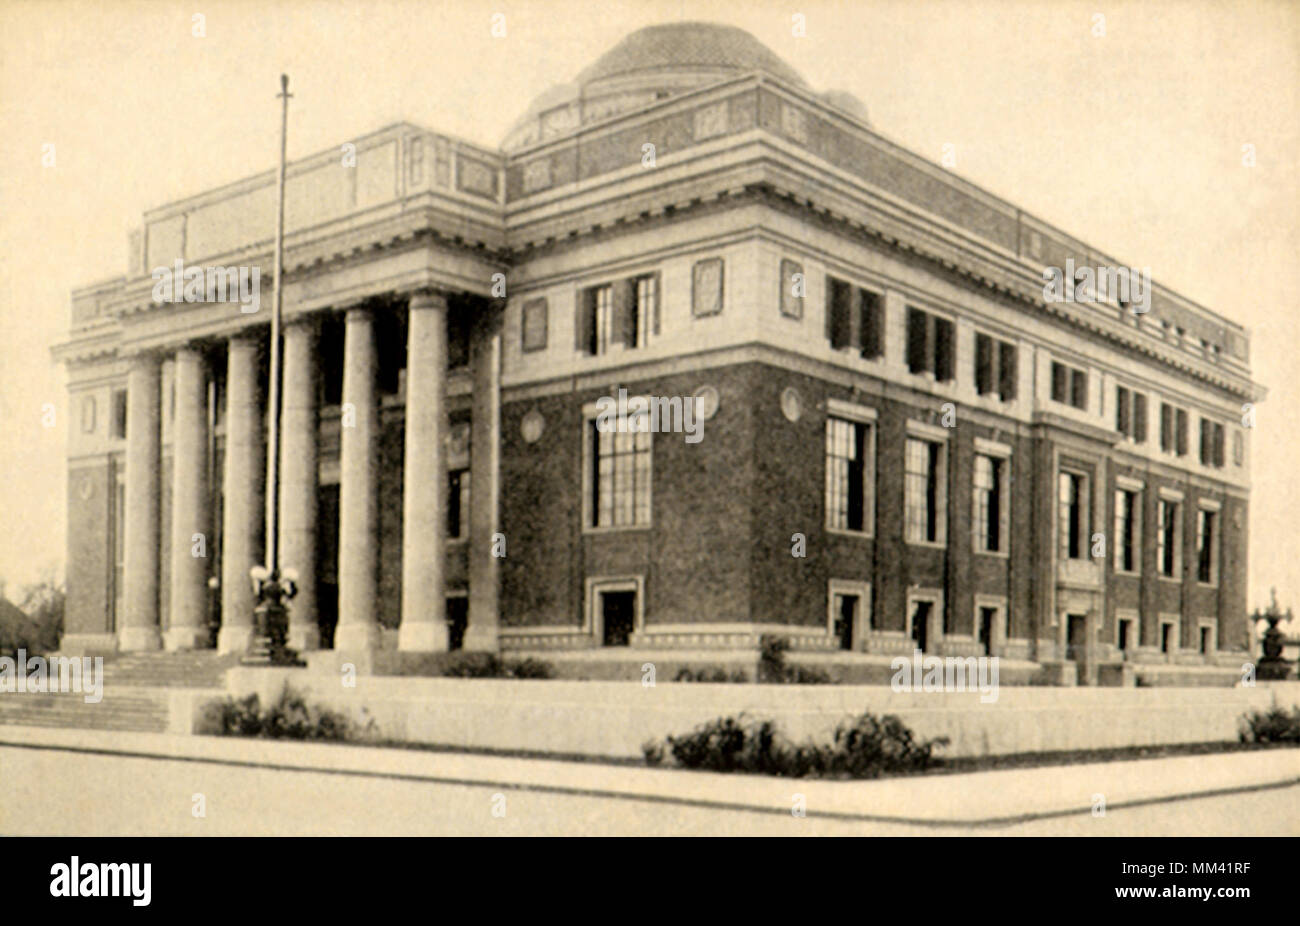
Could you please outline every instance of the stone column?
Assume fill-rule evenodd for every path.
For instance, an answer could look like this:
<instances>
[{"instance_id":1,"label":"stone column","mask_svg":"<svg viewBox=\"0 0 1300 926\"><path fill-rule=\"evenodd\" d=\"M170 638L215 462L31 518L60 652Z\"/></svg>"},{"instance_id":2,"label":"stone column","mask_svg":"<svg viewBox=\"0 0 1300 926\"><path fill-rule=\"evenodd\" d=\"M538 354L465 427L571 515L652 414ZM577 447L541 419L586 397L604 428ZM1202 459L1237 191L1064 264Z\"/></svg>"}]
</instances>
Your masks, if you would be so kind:
<instances>
[{"instance_id":1,"label":"stone column","mask_svg":"<svg viewBox=\"0 0 1300 926\"><path fill-rule=\"evenodd\" d=\"M317 608L317 535L319 462L318 329L312 319L296 319L284 328L279 527L279 564L281 571L292 568L298 576L298 593L289 603L290 618L288 646L301 652L320 648Z\"/></svg>"},{"instance_id":2,"label":"stone column","mask_svg":"<svg viewBox=\"0 0 1300 926\"><path fill-rule=\"evenodd\" d=\"M128 376L127 438L125 485L124 620L118 631L118 645L122 651L147 651L160 649L159 614L160 515L159 478L161 461L160 434L160 366L158 356L142 354L133 358Z\"/></svg>"},{"instance_id":3,"label":"stone column","mask_svg":"<svg viewBox=\"0 0 1300 926\"><path fill-rule=\"evenodd\" d=\"M403 516L402 600L399 650L417 652L447 651L449 643L445 614L446 507L448 484L445 443L449 425L446 401L447 345L447 302L441 295L415 294L409 302L408 358L406 382Z\"/></svg>"},{"instance_id":4,"label":"stone column","mask_svg":"<svg viewBox=\"0 0 1300 926\"><path fill-rule=\"evenodd\" d=\"M175 410L172 433L173 457L170 623L164 637L167 650L206 648L208 639L207 612L208 546L210 542L210 497L208 489L208 438L206 365L201 353L197 348L185 347L177 351L175 357Z\"/></svg>"},{"instance_id":5,"label":"stone column","mask_svg":"<svg viewBox=\"0 0 1300 926\"><path fill-rule=\"evenodd\" d=\"M336 651L351 652L377 649L381 638L377 619L379 527L378 516L379 406L376 378L376 347L373 316L370 308L356 307L346 311L341 428L339 560L338 564L339 616L334 645Z\"/></svg>"},{"instance_id":6,"label":"stone column","mask_svg":"<svg viewBox=\"0 0 1300 926\"><path fill-rule=\"evenodd\" d=\"M471 459L468 563L469 577L468 621L463 643L466 650L494 651L498 649L500 557L492 536L499 532L500 430L500 384L501 336L499 332L500 307L494 304L476 327L471 345L472 387Z\"/></svg>"},{"instance_id":7,"label":"stone column","mask_svg":"<svg viewBox=\"0 0 1300 926\"><path fill-rule=\"evenodd\" d=\"M261 561L258 536L263 517L264 455L262 433L263 420L259 392L258 342L250 337L234 337L228 343L225 465L223 499L223 546L221 583L222 609L221 627L218 636L218 650L222 653L244 652L248 647L256 601L251 585L250 570Z\"/></svg>"}]
</instances>

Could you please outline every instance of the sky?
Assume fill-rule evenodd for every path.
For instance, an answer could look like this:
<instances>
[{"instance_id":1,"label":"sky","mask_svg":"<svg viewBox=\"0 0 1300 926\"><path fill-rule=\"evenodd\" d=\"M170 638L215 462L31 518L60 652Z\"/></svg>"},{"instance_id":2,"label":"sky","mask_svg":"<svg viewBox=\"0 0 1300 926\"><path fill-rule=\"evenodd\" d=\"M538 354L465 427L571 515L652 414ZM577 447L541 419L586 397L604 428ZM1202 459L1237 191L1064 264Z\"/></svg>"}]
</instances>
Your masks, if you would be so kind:
<instances>
[{"instance_id":1,"label":"sky","mask_svg":"<svg viewBox=\"0 0 1300 926\"><path fill-rule=\"evenodd\" d=\"M537 94L575 74L633 29L667 21L706 20L743 27L797 69L815 90L846 89L863 101L878 132L936 162L951 144L957 173L1131 266L1150 267L1154 279L1251 329L1253 377L1270 391L1255 415L1249 605L1263 605L1275 585L1283 605L1300 606L1300 493L1296 485L1299 321L1300 3L902 0L755 2L399 2L38 2L0 1L0 503L0 580L14 586L63 573L66 493L64 372L50 360L49 348L67 334L71 289L123 272L128 236L145 210L274 167L279 140L278 74L291 75L289 158L311 154L402 119L493 147ZM1254 146L1254 166L1243 164L1244 145Z\"/></svg>"}]
</instances>

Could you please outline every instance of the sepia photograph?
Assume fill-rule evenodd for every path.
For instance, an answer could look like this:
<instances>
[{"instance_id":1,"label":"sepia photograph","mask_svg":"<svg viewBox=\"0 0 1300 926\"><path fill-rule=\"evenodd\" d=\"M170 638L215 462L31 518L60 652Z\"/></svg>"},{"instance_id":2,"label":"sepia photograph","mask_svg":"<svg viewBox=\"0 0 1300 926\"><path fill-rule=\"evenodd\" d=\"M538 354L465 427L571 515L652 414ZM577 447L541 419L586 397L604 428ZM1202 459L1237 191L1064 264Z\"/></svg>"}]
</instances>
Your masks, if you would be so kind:
<instances>
[{"instance_id":1,"label":"sepia photograph","mask_svg":"<svg viewBox=\"0 0 1300 926\"><path fill-rule=\"evenodd\" d=\"M997 866L952 837L997 838L1033 867L1040 837L1090 837L1091 900L1118 905L1167 898L1242 910L1274 838L1300 836L1300 498L1296 485L1300 268L1300 4L1283 0L913 0L704 2L557 0L3 0L0 4L0 422L0 836L42 837L29 894L148 905L205 845L156 837L233 837L261 858L270 837L896 836L952 853L980 884ZM901 857L880 873L923 886Z\"/></svg>"}]
</instances>

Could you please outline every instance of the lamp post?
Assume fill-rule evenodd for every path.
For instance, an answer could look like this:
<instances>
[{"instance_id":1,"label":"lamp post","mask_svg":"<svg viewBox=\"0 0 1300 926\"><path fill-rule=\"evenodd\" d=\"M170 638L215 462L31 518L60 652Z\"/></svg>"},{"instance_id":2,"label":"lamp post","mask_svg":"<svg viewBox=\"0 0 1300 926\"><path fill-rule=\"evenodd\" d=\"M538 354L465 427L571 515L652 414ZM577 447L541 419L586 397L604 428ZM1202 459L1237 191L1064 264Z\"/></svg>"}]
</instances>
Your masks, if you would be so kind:
<instances>
[{"instance_id":1,"label":"lamp post","mask_svg":"<svg viewBox=\"0 0 1300 926\"><path fill-rule=\"evenodd\" d=\"M266 565L252 567L250 577L258 603L254 609L253 631L248 649L240 661L248 665L304 665L296 653L286 647L289 603L297 592L297 574L293 568L281 569L278 559L279 441L281 410L281 333L284 218L287 135L288 75L281 74L282 115L277 183L277 220L274 246L273 303L271 323L268 416L266 519Z\"/></svg>"},{"instance_id":2,"label":"lamp post","mask_svg":"<svg viewBox=\"0 0 1300 926\"><path fill-rule=\"evenodd\" d=\"M1263 620L1268 621L1268 627L1264 633L1262 642L1263 656L1257 663L1257 678L1261 680L1280 680L1289 678L1291 670L1291 662L1283 658L1284 638L1283 632L1277 629L1277 624L1285 619L1289 624L1292 620L1291 608L1282 613L1276 598L1276 589L1272 589L1269 608L1265 611L1256 610L1251 616L1252 622Z\"/></svg>"}]
</instances>

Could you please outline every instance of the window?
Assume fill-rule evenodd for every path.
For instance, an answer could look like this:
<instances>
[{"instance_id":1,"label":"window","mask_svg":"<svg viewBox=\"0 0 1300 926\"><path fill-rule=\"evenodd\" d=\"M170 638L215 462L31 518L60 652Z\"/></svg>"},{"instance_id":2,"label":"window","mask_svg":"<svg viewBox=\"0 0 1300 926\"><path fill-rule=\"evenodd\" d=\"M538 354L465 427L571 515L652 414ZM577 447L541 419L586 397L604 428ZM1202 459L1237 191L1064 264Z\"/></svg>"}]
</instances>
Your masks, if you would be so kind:
<instances>
[{"instance_id":1,"label":"window","mask_svg":"<svg viewBox=\"0 0 1300 926\"><path fill-rule=\"evenodd\" d=\"M1220 468L1224 466L1224 426L1203 417L1200 421L1200 460L1203 465Z\"/></svg>"},{"instance_id":2,"label":"window","mask_svg":"<svg viewBox=\"0 0 1300 926\"><path fill-rule=\"evenodd\" d=\"M577 350L592 355L606 354L613 346L629 349L645 346L651 335L659 333L659 274L649 274L587 288L580 293L575 331Z\"/></svg>"},{"instance_id":3,"label":"window","mask_svg":"<svg viewBox=\"0 0 1300 926\"><path fill-rule=\"evenodd\" d=\"M974 461L974 507L973 516L975 549L979 552L994 553L1006 552L1006 525L1009 496L1007 489L1007 478L1008 460L985 454L976 454Z\"/></svg>"},{"instance_id":4,"label":"window","mask_svg":"<svg viewBox=\"0 0 1300 926\"><path fill-rule=\"evenodd\" d=\"M1058 520L1059 550L1062 559L1080 560L1086 558L1088 523L1087 511L1088 507L1087 477L1082 474L1063 470L1058 475L1058 499L1059 507Z\"/></svg>"},{"instance_id":5,"label":"window","mask_svg":"<svg viewBox=\"0 0 1300 926\"><path fill-rule=\"evenodd\" d=\"M911 373L931 373L937 381L949 381L953 379L955 330L951 320L938 317L910 306L907 310L906 335L906 359Z\"/></svg>"},{"instance_id":6,"label":"window","mask_svg":"<svg viewBox=\"0 0 1300 926\"><path fill-rule=\"evenodd\" d=\"M1186 410L1180 408L1175 410L1175 450L1178 456L1186 456L1188 452L1188 416Z\"/></svg>"},{"instance_id":7,"label":"window","mask_svg":"<svg viewBox=\"0 0 1300 926\"><path fill-rule=\"evenodd\" d=\"M1170 653L1178 648L1177 630L1178 626L1177 622L1173 620L1162 620L1161 625L1160 647L1161 653Z\"/></svg>"},{"instance_id":8,"label":"window","mask_svg":"<svg viewBox=\"0 0 1300 926\"><path fill-rule=\"evenodd\" d=\"M1087 410L1088 405L1087 392L1087 372L1053 360L1052 365L1052 400L1062 404L1068 404L1080 410Z\"/></svg>"},{"instance_id":9,"label":"window","mask_svg":"<svg viewBox=\"0 0 1300 926\"><path fill-rule=\"evenodd\" d=\"M847 650L860 649L860 637L870 623L871 603L869 584L857 581L830 579L828 591L828 611L827 630L840 649Z\"/></svg>"},{"instance_id":10,"label":"window","mask_svg":"<svg viewBox=\"0 0 1300 926\"><path fill-rule=\"evenodd\" d=\"M1176 578L1178 573L1180 537L1178 514L1179 506L1177 502L1167 499L1160 499L1158 506L1157 556L1157 566L1159 574L1165 577Z\"/></svg>"},{"instance_id":11,"label":"window","mask_svg":"<svg viewBox=\"0 0 1300 926\"><path fill-rule=\"evenodd\" d=\"M697 262L693 268L692 311L693 317L705 317L721 313L723 305L724 266L722 258L713 258Z\"/></svg>"},{"instance_id":12,"label":"window","mask_svg":"<svg viewBox=\"0 0 1300 926\"><path fill-rule=\"evenodd\" d=\"M864 532L870 532L871 496L873 490L874 474L870 459L870 424L831 417L826 422L826 516L828 529Z\"/></svg>"},{"instance_id":13,"label":"window","mask_svg":"<svg viewBox=\"0 0 1300 926\"><path fill-rule=\"evenodd\" d=\"M470 489L470 472L467 468L448 471L449 484L447 506L447 537L452 540L464 540L468 534L469 497Z\"/></svg>"},{"instance_id":14,"label":"window","mask_svg":"<svg viewBox=\"0 0 1300 926\"><path fill-rule=\"evenodd\" d=\"M1208 622L1201 622L1199 626L1199 650L1201 654L1208 655L1217 649L1217 640L1216 625L1212 620Z\"/></svg>"},{"instance_id":15,"label":"window","mask_svg":"<svg viewBox=\"0 0 1300 926\"><path fill-rule=\"evenodd\" d=\"M785 317L802 320L804 313L805 278L802 265L794 260L781 260L780 269L780 284L779 303L781 314Z\"/></svg>"},{"instance_id":16,"label":"window","mask_svg":"<svg viewBox=\"0 0 1300 926\"><path fill-rule=\"evenodd\" d=\"M127 392L124 388L113 391L112 404L112 413L110 429L110 436L114 439L125 439L127 428Z\"/></svg>"},{"instance_id":17,"label":"window","mask_svg":"<svg viewBox=\"0 0 1300 926\"><path fill-rule=\"evenodd\" d=\"M1218 576L1217 560L1218 556L1217 511L1202 508L1198 510L1197 535L1197 581L1206 584L1217 584Z\"/></svg>"},{"instance_id":18,"label":"window","mask_svg":"<svg viewBox=\"0 0 1300 926\"><path fill-rule=\"evenodd\" d=\"M1147 432L1147 402L1146 395L1117 385L1116 398L1116 429L1130 440L1138 444L1145 443Z\"/></svg>"},{"instance_id":19,"label":"window","mask_svg":"<svg viewBox=\"0 0 1300 926\"><path fill-rule=\"evenodd\" d=\"M975 373L977 394L983 395L995 393L1004 401L1015 400L1016 394L1017 359L1015 345L978 332L975 341L976 355Z\"/></svg>"},{"instance_id":20,"label":"window","mask_svg":"<svg viewBox=\"0 0 1300 926\"><path fill-rule=\"evenodd\" d=\"M883 303L879 294L855 287L844 281L827 276L826 336L833 349L853 349L866 359L876 359L883 356Z\"/></svg>"},{"instance_id":21,"label":"window","mask_svg":"<svg viewBox=\"0 0 1300 926\"><path fill-rule=\"evenodd\" d=\"M1135 574L1140 572L1140 547L1141 497L1140 490L1121 488L1115 491L1115 571L1122 573Z\"/></svg>"},{"instance_id":22,"label":"window","mask_svg":"<svg viewBox=\"0 0 1300 926\"><path fill-rule=\"evenodd\" d=\"M543 350L547 347L548 327L548 304L546 298L539 298L525 302L522 308L521 333L521 348L523 352L529 352Z\"/></svg>"},{"instance_id":23,"label":"window","mask_svg":"<svg viewBox=\"0 0 1300 926\"><path fill-rule=\"evenodd\" d=\"M1117 621L1117 648L1121 651L1127 651L1133 648L1136 642L1134 631L1136 624L1133 618L1119 618Z\"/></svg>"},{"instance_id":24,"label":"window","mask_svg":"<svg viewBox=\"0 0 1300 926\"><path fill-rule=\"evenodd\" d=\"M594 451L591 455L591 510L590 526L599 528L644 526L650 523L650 485L651 435L646 413L642 412L621 423L603 429L595 419L589 422L589 438Z\"/></svg>"},{"instance_id":25,"label":"window","mask_svg":"<svg viewBox=\"0 0 1300 926\"><path fill-rule=\"evenodd\" d=\"M905 520L907 541L913 543L945 543L945 501L942 488L943 470L943 444L937 441L909 437L906 441L905 454Z\"/></svg>"},{"instance_id":26,"label":"window","mask_svg":"<svg viewBox=\"0 0 1300 926\"><path fill-rule=\"evenodd\" d=\"M1173 453L1179 456L1185 456L1188 451L1188 418L1186 410L1167 403L1162 403L1161 410L1161 452Z\"/></svg>"}]
</instances>

